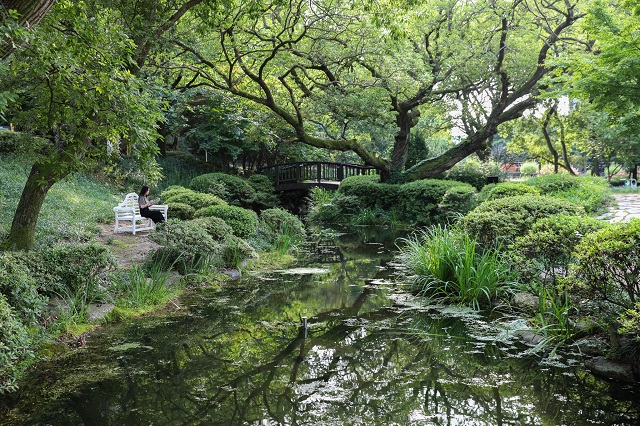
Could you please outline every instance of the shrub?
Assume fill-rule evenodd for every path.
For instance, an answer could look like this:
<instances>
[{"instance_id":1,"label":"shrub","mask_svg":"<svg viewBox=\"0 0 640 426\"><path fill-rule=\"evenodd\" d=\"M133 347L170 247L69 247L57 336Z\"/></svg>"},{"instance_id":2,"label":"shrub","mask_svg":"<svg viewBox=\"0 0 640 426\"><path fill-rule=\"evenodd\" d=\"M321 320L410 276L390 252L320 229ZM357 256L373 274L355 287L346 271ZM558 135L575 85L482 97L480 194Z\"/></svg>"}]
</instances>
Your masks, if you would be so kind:
<instances>
[{"instance_id":1,"label":"shrub","mask_svg":"<svg viewBox=\"0 0 640 426\"><path fill-rule=\"evenodd\" d=\"M257 213L240 207L229 205L218 205L209 207L196 211L195 216L198 217L217 217L222 219L232 228L235 235L241 238L246 238L252 236L256 233L258 221Z\"/></svg>"},{"instance_id":2,"label":"shrub","mask_svg":"<svg viewBox=\"0 0 640 426\"><path fill-rule=\"evenodd\" d=\"M191 192L194 191L190 189L182 186L177 185L173 185L168 187L161 192L161 198L166 201L167 200L171 197L175 195L180 194L187 192Z\"/></svg>"},{"instance_id":3,"label":"shrub","mask_svg":"<svg viewBox=\"0 0 640 426\"><path fill-rule=\"evenodd\" d=\"M264 236L267 241L280 253L286 253L292 248L297 246L300 242L304 240L306 233L303 223L294 215L283 209L274 208L262 211L260 216L259 225L260 234Z\"/></svg>"},{"instance_id":4,"label":"shrub","mask_svg":"<svg viewBox=\"0 0 640 426\"><path fill-rule=\"evenodd\" d=\"M255 200L256 196L256 191L247 181L237 176L229 175L222 173L210 173L193 178L190 184L191 188L196 191L214 194L233 205L247 207L251 207Z\"/></svg>"},{"instance_id":5,"label":"shrub","mask_svg":"<svg viewBox=\"0 0 640 426\"><path fill-rule=\"evenodd\" d=\"M640 337L640 302L636 302L633 308L629 308L622 314L620 318L620 322L622 326L620 330L624 333L634 334L636 338Z\"/></svg>"},{"instance_id":6,"label":"shrub","mask_svg":"<svg viewBox=\"0 0 640 426\"><path fill-rule=\"evenodd\" d=\"M587 297L614 304L621 308L632 309L635 302L640 302L640 219L633 219L629 222L622 222L613 224L597 232L585 236L575 249L576 260L571 269L571 275L578 289L582 289Z\"/></svg>"},{"instance_id":7,"label":"shrub","mask_svg":"<svg viewBox=\"0 0 640 426\"><path fill-rule=\"evenodd\" d=\"M499 165L497 162L492 161L484 162L484 163L472 158L466 160L458 163L451 168L446 174L446 179L466 183L479 190L485 186L487 181L487 176L498 176L500 172Z\"/></svg>"},{"instance_id":8,"label":"shrub","mask_svg":"<svg viewBox=\"0 0 640 426\"><path fill-rule=\"evenodd\" d=\"M540 195L540 190L530 185L518 182L504 182L504 183L485 185L478 195L477 199L478 203L511 196L526 195Z\"/></svg>"},{"instance_id":9,"label":"shrub","mask_svg":"<svg viewBox=\"0 0 640 426\"><path fill-rule=\"evenodd\" d=\"M469 212L475 205L475 195L476 193L474 189L465 185L458 185L447 190L444 195L438 206L444 216L446 214L450 214L452 219L456 219L461 216Z\"/></svg>"},{"instance_id":10,"label":"shrub","mask_svg":"<svg viewBox=\"0 0 640 426\"><path fill-rule=\"evenodd\" d=\"M212 194L201 193L190 190L186 190L181 192L173 194L163 201L166 203L180 203L189 205L195 210L215 205L227 204L226 202L220 198Z\"/></svg>"},{"instance_id":11,"label":"shrub","mask_svg":"<svg viewBox=\"0 0 640 426\"><path fill-rule=\"evenodd\" d=\"M21 361L28 357L33 355L30 349L30 341L27 329L15 316L13 310L2 293L0 293L0 394L17 390L15 383L16 377L20 371L19 365Z\"/></svg>"},{"instance_id":12,"label":"shrub","mask_svg":"<svg viewBox=\"0 0 640 426\"><path fill-rule=\"evenodd\" d=\"M250 176L247 182L253 187L256 193L255 198L255 206L257 210L262 210L277 207L280 203L279 199L275 192L275 186L270 178L261 174L255 174Z\"/></svg>"},{"instance_id":13,"label":"shrub","mask_svg":"<svg viewBox=\"0 0 640 426\"><path fill-rule=\"evenodd\" d=\"M463 213L470 207L467 203L470 198L476 191L471 185L454 181L425 179L398 186L395 202L395 207L398 211L400 218L420 225L425 225L447 221L458 211L454 209L461 208ZM450 205L444 204L439 208L447 193L449 193ZM453 202L456 198L459 202Z\"/></svg>"},{"instance_id":14,"label":"shrub","mask_svg":"<svg viewBox=\"0 0 640 426\"><path fill-rule=\"evenodd\" d=\"M501 259L498 250L487 250L482 253L478 251L476 241L467 235L458 231L438 226L403 241L404 245L400 248L399 261L413 278L413 283L419 293L428 297L444 299L470 305L477 309L483 306L487 306L506 288L510 278L509 268Z\"/></svg>"},{"instance_id":15,"label":"shrub","mask_svg":"<svg viewBox=\"0 0 640 426\"><path fill-rule=\"evenodd\" d=\"M539 169L539 165L537 162L533 161L527 161L529 162L524 162L520 167L520 173L524 175L529 175L527 176L535 175L537 174Z\"/></svg>"},{"instance_id":16,"label":"shrub","mask_svg":"<svg viewBox=\"0 0 640 426\"><path fill-rule=\"evenodd\" d=\"M156 232L150 234L148 238L163 246L154 253L152 257L152 262L159 262L163 264L167 267L174 265L182 273L188 272L204 261L212 263L220 253L221 247L205 230L192 221L182 221L175 219L170 219L156 228Z\"/></svg>"},{"instance_id":17,"label":"shrub","mask_svg":"<svg viewBox=\"0 0 640 426\"><path fill-rule=\"evenodd\" d=\"M539 189L542 195L550 195L558 198L562 198L577 204L582 205L587 213L594 214L603 211L612 199L608 192L608 185L605 179L595 177L575 176L564 174L553 174L540 176L529 180L525 183Z\"/></svg>"},{"instance_id":18,"label":"shrub","mask_svg":"<svg viewBox=\"0 0 640 426\"><path fill-rule=\"evenodd\" d=\"M11 306L20 320L26 324L34 324L46 305L46 299L37 292L37 282L32 276L28 268L22 263L20 258L15 256L11 252L0 253L0 296L3 296L3 301Z\"/></svg>"},{"instance_id":19,"label":"shrub","mask_svg":"<svg viewBox=\"0 0 640 426\"><path fill-rule=\"evenodd\" d=\"M195 213L195 209L190 205L178 202L168 202L168 211L172 217L182 220L189 220L193 218Z\"/></svg>"},{"instance_id":20,"label":"shrub","mask_svg":"<svg viewBox=\"0 0 640 426\"><path fill-rule=\"evenodd\" d=\"M234 235L229 235L226 239L223 248L223 258L225 266L235 268L239 268L245 260L257 258L258 256L255 250L244 240Z\"/></svg>"},{"instance_id":21,"label":"shrub","mask_svg":"<svg viewBox=\"0 0 640 426\"><path fill-rule=\"evenodd\" d=\"M60 278L60 282L67 289L73 292L85 287L90 280L104 272L115 268L116 264L116 260L106 245L93 242L91 243L78 243L56 246L42 250L42 257L48 268L51 273Z\"/></svg>"},{"instance_id":22,"label":"shrub","mask_svg":"<svg viewBox=\"0 0 640 426\"><path fill-rule=\"evenodd\" d=\"M605 227L607 223L597 219L586 217L556 215L545 218L538 219L526 235L517 237L511 248L512 261L516 265L518 270L524 273L528 272L524 278L537 279L542 273L546 277L551 277L555 283L558 276L565 276L568 270L573 251L584 236L597 231Z\"/></svg>"},{"instance_id":23,"label":"shrub","mask_svg":"<svg viewBox=\"0 0 640 426\"><path fill-rule=\"evenodd\" d=\"M462 230L476 238L479 243L485 246L490 246L498 243L507 246L513 243L516 237L526 234L538 219L558 214L578 216L585 212L582 208L564 200L552 197L523 195L492 200L481 204L458 222Z\"/></svg>"},{"instance_id":24,"label":"shrub","mask_svg":"<svg viewBox=\"0 0 640 426\"><path fill-rule=\"evenodd\" d=\"M212 217L204 217L192 220L195 226L197 226L203 229L216 241L220 241L224 240L227 236L233 234L233 230L222 218L216 217L210 216Z\"/></svg>"}]
</instances>

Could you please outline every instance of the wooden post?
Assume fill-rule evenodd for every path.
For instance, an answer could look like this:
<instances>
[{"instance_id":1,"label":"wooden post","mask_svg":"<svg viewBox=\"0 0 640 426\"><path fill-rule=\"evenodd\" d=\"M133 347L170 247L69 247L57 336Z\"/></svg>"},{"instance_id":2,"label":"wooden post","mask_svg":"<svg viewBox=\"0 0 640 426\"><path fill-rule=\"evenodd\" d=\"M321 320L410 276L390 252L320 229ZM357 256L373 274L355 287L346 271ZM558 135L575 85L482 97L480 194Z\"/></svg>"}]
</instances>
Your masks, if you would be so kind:
<instances>
[{"instance_id":1,"label":"wooden post","mask_svg":"<svg viewBox=\"0 0 640 426\"><path fill-rule=\"evenodd\" d=\"M322 165L319 161L316 166L317 168L317 182L320 183L321 183L322 179Z\"/></svg>"},{"instance_id":2,"label":"wooden post","mask_svg":"<svg viewBox=\"0 0 640 426\"><path fill-rule=\"evenodd\" d=\"M274 167L274 176L275 188L277 189L279 185L279 166L277 165L275 166Z\"/></svg>"},{"instance_id":3,"label":"wooden post","mask_svg":"<svg viewBox=\"0 0 640 426\"><path fill-rule=\"evenodd\" d=\"M339 164L337 168L337 179L340 183L344 178L344 164Z\"/></svg>"}]
</instances>

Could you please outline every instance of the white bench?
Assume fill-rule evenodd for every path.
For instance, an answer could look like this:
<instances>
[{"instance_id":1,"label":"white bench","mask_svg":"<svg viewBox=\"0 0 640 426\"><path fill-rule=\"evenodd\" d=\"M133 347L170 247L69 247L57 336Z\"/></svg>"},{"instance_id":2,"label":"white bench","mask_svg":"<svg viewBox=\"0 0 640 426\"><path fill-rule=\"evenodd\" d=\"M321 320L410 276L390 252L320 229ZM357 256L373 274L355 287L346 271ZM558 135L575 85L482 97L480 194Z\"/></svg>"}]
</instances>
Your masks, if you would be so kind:
<instances>
[{"instance_id":1,"label":"white bench","mask_svg":"<svg viewBox=\"0 0 640 426\"><path fill-rule=\"evenodd\" d=\"M129 193L119 205L113 208L115 215L115 224L114 233L121 232L131 232L135 235L137 231L144 231L154 229L155 225L151 219L141 216L138 201L138 194L134 193ZM168 209L168 205L154 205L149 207L150 210L154 210L161 211L165 220L167 219ZM120 222L130 222L130 226L122 226Z\"/></svg>"}]
</instances>

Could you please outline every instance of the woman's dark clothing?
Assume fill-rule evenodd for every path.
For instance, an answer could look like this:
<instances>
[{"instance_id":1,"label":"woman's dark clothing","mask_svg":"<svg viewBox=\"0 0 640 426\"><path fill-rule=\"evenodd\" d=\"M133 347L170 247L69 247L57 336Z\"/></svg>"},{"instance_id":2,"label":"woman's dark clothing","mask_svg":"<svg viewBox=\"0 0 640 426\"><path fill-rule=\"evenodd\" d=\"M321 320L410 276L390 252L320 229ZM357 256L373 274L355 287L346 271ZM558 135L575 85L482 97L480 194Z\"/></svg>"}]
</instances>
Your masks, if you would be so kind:
<instances>
[{"instance_id":1,"label":"woman's dark clothing","mask_svg":"<svg viewBox=\"0 0 640 426\"><path fill-rule=\"evenodd\" d=\"M146 205L150 203L150 202L146 196L140 196L139 198L140 214L141 216L152 219L153 222L156 223L164 222L164 217L161 212L156 210L152 210L148 207L142 208L142 205Z\"/></svg>"}]
</instances>

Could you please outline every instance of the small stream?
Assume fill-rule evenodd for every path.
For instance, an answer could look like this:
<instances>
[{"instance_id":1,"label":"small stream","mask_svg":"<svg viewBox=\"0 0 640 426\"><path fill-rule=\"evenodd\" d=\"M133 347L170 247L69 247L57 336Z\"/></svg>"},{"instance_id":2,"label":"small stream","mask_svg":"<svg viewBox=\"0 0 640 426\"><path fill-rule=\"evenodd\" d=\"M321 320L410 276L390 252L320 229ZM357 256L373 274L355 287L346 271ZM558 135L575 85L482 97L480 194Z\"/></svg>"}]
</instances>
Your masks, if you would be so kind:
<instances>
[{"instance_id":1,"label":"small stream","mask_svg":"<svg viewBox=\"0 0 640 426\"><path fill-rule=\"evenodd\" d=\"M312 259L286 271L248 274L221 290L201 289L181 297L179 309L129 321L93 332L84 347L39 368L13 399L13 409L0 425L449 425L637 425L640 412L640 388L598 379L583 369L580 354L565 353L551 360L526 352L527 348L507 331L514 324L504 320L490 320L467 309L427 307L394 278L392 264L394 234L383 236L360 232L320 245Z\"/></svg>"}]
</instances>

